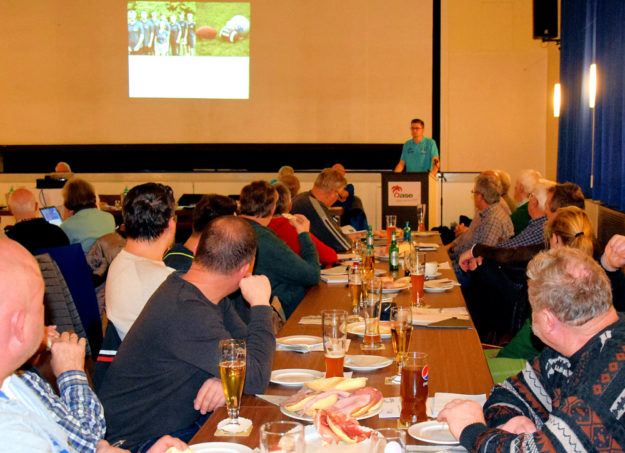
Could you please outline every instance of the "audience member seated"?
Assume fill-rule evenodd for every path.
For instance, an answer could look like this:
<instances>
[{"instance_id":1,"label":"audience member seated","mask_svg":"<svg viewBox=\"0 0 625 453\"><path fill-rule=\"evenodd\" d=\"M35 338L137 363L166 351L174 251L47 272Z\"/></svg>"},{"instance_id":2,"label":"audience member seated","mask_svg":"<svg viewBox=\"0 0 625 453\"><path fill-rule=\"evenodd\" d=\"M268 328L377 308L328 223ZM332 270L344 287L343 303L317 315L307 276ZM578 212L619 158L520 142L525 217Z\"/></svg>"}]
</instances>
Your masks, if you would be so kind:
<instances>
[{"instance_id":1,"label":"audience member seated","mask_svg":"<svg viewBox=\"0 0 625 453\"><path fill-rule=\"evenodd\" d=\"M511 237L513 233L512 222L501 206L500 201L502 188L499 180L492 171L482 173L476 177L473 192L473 199L477 213L467 230L446 246L453 263L458 279L461 283L466 282L467 276L463 275L458 264L458 258L467 250L477 243L482 243L494 245Z\"/></svg>"},{"instance_id":2,"label":"audience member seated","mask_svg":"<svg viewBox=\"0 0 625 453\"><path fill-rule=\"evenodd\" d=\"M341 226L350 225L357 231L367 230L368 223L361 199L354 194L354 186L348 183L339 195L339 199L335 202L333 206L343 208L343 213L340 222ZM342 164L337 163L332 168L340 172L345 178L346 172Z\"/></svg>"},{"instance_id":3,"label":"audience member seated","mask_svg":"<svg viewBox=\"0 0 625 453\"><path fill-rule=\"evenodd\" d=\"M88 182L75 176L66 182L63 188L62 192L64 204L64 220L61 227L68 237L71 244L80 243L85 254L99 237L114 232L116 227L114 218L112 214L102 211L97 208L97 197L93 186Z\"/></svg>"},{"instance_id":4,"label":"audience member seated","mask_svg":"<svg viewBox=\"0 0 625 453\"><path fill-rule=\"evenodd\" d=\"M514 190L514 199L517 203L517 208L511 215L511 219L513 223L515 235L520 233L527 225L531 219L528 210L529 195L534 191L534 187L542 177L538 171L531 169L526 169L521 172L517 179Z\"/></svg>"},{"instance_id":5,"label":"audience member seated","mask_svg":"<svg viewBox=\"0 0 625 453\"><path fill-rule=\"evenodd\" d=\"M293 174L286 174L278 177L277 181L285 185L289 189L292 199L298 195L300 188L300 182L298 178Z\"/></svg>"},{"instance_id":6,"label":"audience member seated","mask_svg":"<svg viewBox=\"0 0 625 453\"><path fill-rule=\"evenodd\" d=\"M0 378L2 385L0 392L0 447L3 451L26 452L44 451L49 452L93 452L97 449L98 453L128 452L110 446L103 438L106 429L101 405L89 386L84 370L85 340L67 332L60 335L51 335L51 367L56 377L61 396L57 395L49 384L34 370L23 373L16 371L39 350L44 339L43 306L44 285L36 260L16 242L8 239L0 239L0 290L3 296L3 302L0 308L0 347L3 352L0 358ZM164 453L169 447L186 448L185 443L167 436L156 443L150 453Z\"/></svg>"},{"instance_id":7,"label":"audience member seated","mask_svg":"<svg viewBox=\"0 0 625 453\"><path fill-rule=\"evenodd\" d=\"M256 251L255 233L247 221L231 215L214 219L202 233L192 266L185 275L173 273L150 299L119 349L106 374L99 392L105 411L108 428L107 437L111 442L124 439L129 447L142 449L164 433L172 433L188 442L214 409L225 404L225 398L219 376L219 341L232 338L245 339L247 346L247 363L244 392L248 394L264 393L269 381L275 344L272 323L272 308L268 305L271 289L266 276L248 276ZM238 316L227 296L239 289L251 307L249 324L245 325Z\"/></svg>"},{"instance_id":8,"label":"audience member seated","mask_svg":"<svg viewBox=\"0 0 625 453\"><path fill-rule=\"evenodd\" d=\"M541 180L535 187L533 192L530 196L528 210L531 219L527 226L518 234L508 240L498 243L496 246L501 248L506 247L513 247L527 245L542 244L544 241L544 227L546 220L545 206L547 198L547 192L548 188L556 184L546 180Z\"/></svg>"},{"instance_id":9,"label":"audience member seated","mask_svg":"<svg viewBox=\"0 0 625 453\"><path fill-rule=\"evenodd\" d=\"M305 296L305 288L317 284L320 277L320 266L317 251L309 233L310 222L302 215L294 215L289 221L296 231L298 235L301 257L291 250L268 226L274 214L278 197L276 189L265 181L255 181L245 186L242 190L240 196L240 216L248 221L255 231L258 244L258 249L253 271L256 275L266 275L271 283L272 297L277 297L287 319Z\"/></svg>"},{"instance_id":10,"label":"audience member seated","mask_svg":"<svg viewBox=\"0 0 625 453\"><path fill-rule=\"evenodd\" d=\"M192 219L192 232L190 236L184 244L176 243L169 249L163 258L165 264L180 273L186 273L191 265L199 240L201 233L208 223L215 218L225 215L232 215L236 213L237 207L236 201L229 197L216 194L211 194L203 196L194 208Z\"/></svg>"},{"instance_id":11,"label":"audience member seated","mask_svg":"<svg viewBox=\"0 0 625 453\"><path fill-rule=\"evenodd\" d=\"M176 225L174 217L175 203L172 190L169 186L155 183L146 183L132 188L123 200L122 212L127 240L124 249L118 254L109 267L105 290L105 300L108 319L113 322L122 341L146 303L154 292L174 269L167 267L161 259L175 238Z\"/></svg>"},{"instance_id":12,"label":"audience member seated","mask_svg":"<svg viewBox=\"0 0 625 453\"><path fill-rule=\"evenodd\" d=\"M509 190L511 186L511 179L509 173L503 170L499 169L494 171L499 178L502 188L501 198L506 204L507 208L504 207L504 209L510 210L509 215L515 212L516 208L517 208L516 204L510 196L509 194Z\"/></svg>"},{"instance_id":13,"label":"audience member seated","mask_svg":"<svg viewBox=\"0 0 625 453\"><path fill-rule=\"evenodd\" d=\"M347 183L344 176L336 169L326 168L317 177L311 191L301 193L293 199L292 212L304 215L310 222L310 231L325 244L329 246L339 253L351 249L352 245L351 239L343 233L338 223L333 219L332 215L328 209L338 200L340 192L344 189Z\"/></svg>"},{"instance_id":14,"label":"audience member seated","mask_svg":"<svg viewBox=\"0 0 625 453\"><path fill-rule=\"evenodd\" d=\"M625 440L625 430L622 422L625 381L625 369L622 365L625 346L625 319L614 310L609 281L601 267L588 255L579 250L564 247L540 253L528 266L529 299L532 307L532 329L547 346L542 352L524 371L495 387L483 408L476 402L464 400L453 400L438 414L438 420L447 422L452 434L467 450L485 452L516 451L530 452L539 451L571 452L576 451L622 451Z\"/></svg>"},{"instance_id":15,"label":"audience member seated","mask_svg":"<svg viewBox=\"0 0 625 453\"><path fill-rule=\"evenodd\" d=\"M278 182L273 184L278 194L278 199L274 214L268 226L277 236L281 239L297 254L301 257L301 247L299 239L299 234L288 218L291 207L291 195L289 189L283 184ZM324 244L311 233L310 236L317 250L317 251L322 268L337 263L337 253L331 248Z\"/></svg>"},{"instance_id":16,"label":"audience member seated","mask_svg":"<svg viewBox=\"0 0 625 453\"><path fill-rule=\"evenodd\" d=\"M5 232L8 237L18 242L32 253L36 250L42 248L56 247L69 245L69 240L67 236L61 228L48 222L40 216L38 209L38 204L32 192L25 188L20 188L12 192L8 200L8 207L11 213L16 218L16 224L5 229Z\"/></svg>"}]
</instances>

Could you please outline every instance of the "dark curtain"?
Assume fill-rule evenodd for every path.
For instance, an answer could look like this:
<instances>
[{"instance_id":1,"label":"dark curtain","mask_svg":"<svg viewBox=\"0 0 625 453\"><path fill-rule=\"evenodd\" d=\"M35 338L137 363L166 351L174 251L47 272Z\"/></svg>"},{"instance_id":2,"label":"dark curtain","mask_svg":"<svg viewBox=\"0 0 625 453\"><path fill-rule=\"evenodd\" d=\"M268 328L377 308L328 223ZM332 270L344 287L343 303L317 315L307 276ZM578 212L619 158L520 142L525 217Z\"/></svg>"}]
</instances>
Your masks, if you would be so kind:
<instances>
[{"instance_id":1,"label":"dark curtain","mask_svg":"<svg viewBox=\"0 0 625 453\"><path fill-rule=\"evenodd\" d=\"M575 182L580 185L587 196L621 210L625 210L625 142L623 133L625 76L625 3L621 0L569 0L562 2L561 27L561 56L560 81L562 85L563 99L559 128L558 180ZM593 138L593 110L588 107L588 68L593 61L597 64L598 84L594 123L594 143ZM591 158L593 142L594 146L594 162ZM593 185L591 189L591 174L593 178Z\"/></svg>"}]
</instances>

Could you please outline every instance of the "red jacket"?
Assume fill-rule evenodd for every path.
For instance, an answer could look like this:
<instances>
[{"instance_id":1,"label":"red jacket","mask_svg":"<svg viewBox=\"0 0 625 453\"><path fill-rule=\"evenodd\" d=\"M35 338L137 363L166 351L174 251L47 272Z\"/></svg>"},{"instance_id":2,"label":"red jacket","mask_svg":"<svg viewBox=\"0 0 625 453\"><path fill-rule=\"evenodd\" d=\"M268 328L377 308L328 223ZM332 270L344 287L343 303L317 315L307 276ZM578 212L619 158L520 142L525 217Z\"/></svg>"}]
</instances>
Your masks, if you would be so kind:
<instances>
[{"instance_id":1,"label":"red jacket","mask_svg":"<svg viewBox=\"0 0 625 453\"><path fill-rule=\"evenodd\" d=\"M301 256L301 250L297 232L294 226L292 226L287 218L281 216L279 217L273 217L268 226L280 238L297 254ZM333 249L326 245L311 233L310 235L312 240L316 247L322 267L333 264L337 262L337 254Z\"/></svg>"}]
</instances>

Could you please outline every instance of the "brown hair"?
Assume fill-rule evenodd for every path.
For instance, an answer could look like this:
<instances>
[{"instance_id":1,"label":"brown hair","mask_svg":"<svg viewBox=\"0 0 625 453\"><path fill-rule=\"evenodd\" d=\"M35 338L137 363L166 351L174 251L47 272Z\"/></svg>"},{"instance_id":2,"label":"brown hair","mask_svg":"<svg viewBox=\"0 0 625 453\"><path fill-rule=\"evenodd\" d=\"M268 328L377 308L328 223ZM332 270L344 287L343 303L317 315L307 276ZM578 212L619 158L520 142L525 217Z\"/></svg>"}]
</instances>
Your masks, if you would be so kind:
<instances>
[{"instance_id":1,"label":"brown hair","mask_svg":"<svg viewBox=\"0 0 625 453\"><path fill-rule=\"evenodd\" d=\"M275 188L266 181L260 180L246 185L242 190L240 194L240 210L241 214L250 216L263 218L269 216L277 200L277 193Z\"/></svg>"},{"instance_id":2,"label":"brown hair","mask_svg":"<svg viewBox=\"0 0 625 453\"><path fill-rule=\"evenodd\" d=\"M96 208L96 195L94 187L88 182L80 178L74 177L67 181L63 187L62 192L65 207L69 210L76 212L85 209L92 208Z\"/></svg>"}]
</instances>

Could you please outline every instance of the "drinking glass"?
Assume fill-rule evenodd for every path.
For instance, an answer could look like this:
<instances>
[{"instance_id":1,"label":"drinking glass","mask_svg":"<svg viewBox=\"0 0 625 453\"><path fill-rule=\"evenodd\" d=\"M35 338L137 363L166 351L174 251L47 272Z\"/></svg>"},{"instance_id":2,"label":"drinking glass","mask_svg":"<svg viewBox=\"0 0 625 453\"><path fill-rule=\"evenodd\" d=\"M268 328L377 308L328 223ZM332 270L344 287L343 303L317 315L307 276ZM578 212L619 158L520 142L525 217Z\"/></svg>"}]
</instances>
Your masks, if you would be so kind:
<instances>
[{"instance_id":1,"label":"drinking glass","mask_svg":"<svg viewBox=\"0 0 625 453\"><path fill-rule=\"evenodd\" d=\"M331 310L323 310L321 313L322 317L323 339L326 368L326 377L343 377L343 366L347 343L347 310L333 309Z\"/></svg>"},{"instance_id":2,"label":"drinking glass","mask_svg":"<svg viewBox=\"0 0 625 453\"><path fill-rule=\"evenodd\" d=\"M421 204L417 205L417 212L418 228L417 228L419 232L423 232L426 231L425 222L426 209L427 205L424 203L425 204Z\"/></svg>"},{"instance_id":3,"label":"drinking glass","mask_svg":"<svg viewBox=\"0 0 625 453\"><path fill-rule=\"evenodd\" d=\"M426 261L426 257L425 253L420 252L416 249L412 249L409 251L405 252L404 259L404 264L407 270L409 270L411 278L411 301L414 306L418 307L423 306L424 298L425 267Z\"/></svg>"},{"instance_id":4,"label":"drinking glass","mask_svg":"<svg viewBox=\"0 0 625 453\"><path fill-rule=\"evenodd\" d=\"M226 405L229 418L229 422L221 428L227 431L234 431L241 426L239 420L239 413L242 393L245 381L246 367L246 345L244 340L230 339L225 340L221 340L219 344L220 356L220 360L219 364L221 381L226 399Z\"/></svg>"},{"instance_id":5,"label":"drinking glass","mask_svg":"<svg viewBox=\"0 0 625 453\"><path fill-rule=\"evenodd\" d=\"M381 279L373 278L364 281L363 285L362 304L363 305L361 313L364 319L365 329L362 349L377 349L381 344L381 337L379 327L380 314L381 310L382 284Z\"/></svg>"},{"instance_id":6,"label":"drinking glass","mask_svg":"<svg viewBox=\"0 0 625 453\"><path fill-rule=\"evenodd\" d=\"M406 429L390 428L376 428L377 435L372 438L372 447L371 452L380 453L387 453L391 452L396 453L405 453L406 449Z\"/></svg>"},{"instance_id":7,"label":"drinking glass","mask_svg":"<svg viewBox=\"0 0 625 453\"><path fill-rule=\"evenodd\" d=\"M276 452L287 453L304 453L304 428L301 423L286 421L275 421L263 424L260 429L260 449L262 453Z\"/></svg>"},{"instance_id":8,"label":"drinking glass","mask_svg":"<svg viewBox=\"0 0 625 453\"><path fill-rule=\"evenodd\" d=\"M398 370L398 375L401 376L402 362L408 351L413 327L412 322L412 310L410 306L394 306L396 307L391 307L390 318L392 345L395 353Z\"/></svg>"},{"instance_id":9,"label":"drinking glass","mask_svg":"<svg viewBox=\"0 0 625 453\"><path fill-rule=\"evenodd\" d=\"M415 423L427 420L426 411L426 402L428 395L428 379L429 375L428 362L428 354L420 352L410 352L405 355L402 366L400 392L402 404L401 404L400 423L404 426L410 426Z\"/></svg>"},{"instance_id":10,"label":"drinking glass","mask_svg":"<svg viewBox=\"0 0 625 453\"><path fill-rule=\"evenodd\" d=\"M362 283L363 277L362 268L356 263L350 267L348 273L348 282L349 292L352 304L352 310L354 314L358 314L360 309L361 301Z\"/></svg>"},{"instance_id":11,"label":"drinking glass","mask_svg":"<svg viewBox=\"0 0 625 453\"><path fill-rule=\"evenodd\" d=\"M392 237L392 231L396 231L397 221L397 216L395 215L386 215L386 224L387 240L387 244L389 244L390 245Z\"/></svg>"}]
</instances>

